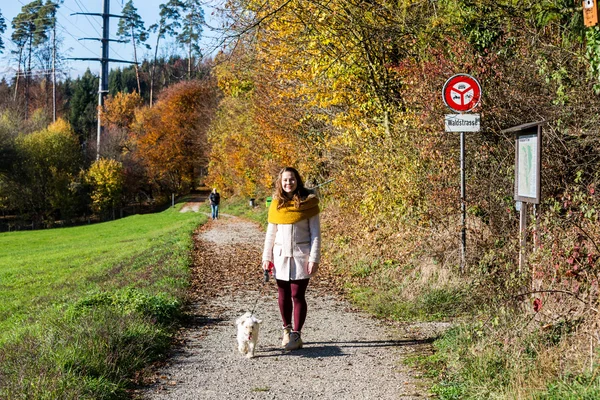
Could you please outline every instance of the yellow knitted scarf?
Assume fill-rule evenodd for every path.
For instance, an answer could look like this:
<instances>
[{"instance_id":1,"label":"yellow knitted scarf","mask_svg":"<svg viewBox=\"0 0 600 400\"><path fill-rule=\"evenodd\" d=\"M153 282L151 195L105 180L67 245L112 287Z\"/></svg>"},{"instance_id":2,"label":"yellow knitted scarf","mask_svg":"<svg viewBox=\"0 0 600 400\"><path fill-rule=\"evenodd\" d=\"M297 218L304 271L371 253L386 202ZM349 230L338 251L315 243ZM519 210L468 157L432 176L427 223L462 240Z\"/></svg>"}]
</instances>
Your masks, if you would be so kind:
<instances>
[{"instance_id":1,"label":"yellow knitted scarf","mask_svg":"<svg viewBox=\"0 0 600 400\"><path fill-rule=\"evenodd\" d=\"M268 211L268 222L276 224L293 224L299 221L310 218L316 215L320 212L318 203L320 202L316 196L310 196L305 200L301 201L299 208L296 208L292 202L286 202L284 206L277 210L278 200L273 198Z\"/></svg>"}]
</instances>

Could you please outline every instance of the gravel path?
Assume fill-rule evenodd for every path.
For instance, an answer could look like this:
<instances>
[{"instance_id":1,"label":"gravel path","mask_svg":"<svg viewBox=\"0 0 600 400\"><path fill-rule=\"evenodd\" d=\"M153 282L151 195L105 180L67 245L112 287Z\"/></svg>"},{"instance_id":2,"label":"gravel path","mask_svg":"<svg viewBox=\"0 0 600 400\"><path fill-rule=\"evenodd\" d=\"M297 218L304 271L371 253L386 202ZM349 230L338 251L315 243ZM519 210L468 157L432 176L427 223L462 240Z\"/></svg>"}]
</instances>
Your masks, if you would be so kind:
<instances>
[{"instance_id":1,"label":"gravel path","mask_svg":"<svg viewBox=\"0 0 600 400\"><path fill-rule=\"evenodd\" d=\"M257 225L234 217L222 217L207 224L197 232L192 296L191 321L181 332L180 341L175 347L166 364L156 370L154 382L137 394L144 399L322 399L422 399L428 397L424 383L401 360L406 354L427 349L430 336L435 335L440 326L403 326L381 322L354 310L336 294L328 282L315 278L309 287L307 295L309 311L303 332L304 349L285 353L279 346L281 338L281 322L277 306L276 287L272 281L262 286L260 275L260 256L264 234ZM237 352L235 319L246 311L251 311L256 301L256 316L263 320L255 359L247 359Z\"/></svg>"}]
</instances>

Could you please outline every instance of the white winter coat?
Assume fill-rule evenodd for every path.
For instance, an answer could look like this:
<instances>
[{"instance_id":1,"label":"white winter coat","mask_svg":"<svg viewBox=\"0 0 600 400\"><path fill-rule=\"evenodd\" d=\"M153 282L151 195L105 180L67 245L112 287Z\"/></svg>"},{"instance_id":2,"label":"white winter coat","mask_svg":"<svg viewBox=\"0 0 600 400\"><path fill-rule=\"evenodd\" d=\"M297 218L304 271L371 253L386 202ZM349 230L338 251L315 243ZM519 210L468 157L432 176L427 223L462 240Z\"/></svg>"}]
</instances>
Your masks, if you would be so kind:
<instances>
[{"instance_id":1,"label":"white winter coat","mask_svg":"<svg viewBox=\"0 0 600 400\"><path fill-rule=\"evenodd\" d=\"M262 260L273 262L275 271L274 275L276 279L286 281L308 279L313 275L308 273L308 262L318 263L320 260L320 251L321 243L319 214L308 219L302 220L293 224L279 224L269 223L266 235Z\"/></svg>"}]
</instances>

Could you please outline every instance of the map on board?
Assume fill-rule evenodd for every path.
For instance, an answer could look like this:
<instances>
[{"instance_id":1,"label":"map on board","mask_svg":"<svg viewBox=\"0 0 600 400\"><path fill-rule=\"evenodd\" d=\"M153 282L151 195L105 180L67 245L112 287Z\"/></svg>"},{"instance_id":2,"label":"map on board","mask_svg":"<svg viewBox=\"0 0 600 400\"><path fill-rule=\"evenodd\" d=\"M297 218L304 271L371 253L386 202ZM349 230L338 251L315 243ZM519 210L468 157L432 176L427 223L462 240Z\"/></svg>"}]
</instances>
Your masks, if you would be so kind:
<instances>
[{"instance_id":1,"label":"map on board","mask_svg":"<svg viewBox=\"0 0 600 400\"><path fill-rule=\"evenodd\" d=\"M517 196L536 198L537 196L537 190L538 162L537 157L538 153L537 149L538 143L537 135L527 135L519 137L518 141L518 175Z\"/></svg>"}]
</instances>

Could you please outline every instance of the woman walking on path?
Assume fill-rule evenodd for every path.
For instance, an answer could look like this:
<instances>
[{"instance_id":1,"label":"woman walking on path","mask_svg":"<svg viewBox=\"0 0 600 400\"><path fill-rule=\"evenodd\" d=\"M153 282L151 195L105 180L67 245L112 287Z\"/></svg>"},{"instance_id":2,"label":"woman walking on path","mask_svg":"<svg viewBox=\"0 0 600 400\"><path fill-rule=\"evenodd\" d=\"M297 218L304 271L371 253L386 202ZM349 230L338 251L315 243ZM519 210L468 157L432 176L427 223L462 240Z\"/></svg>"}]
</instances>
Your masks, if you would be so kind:
<instances>
[{"instance_id":1,"label":"woman walking on path","mask_svg":"<svg viewBox=\"0 0 600 400\"><path fill-rule=\"evenodd\" d=\"M268 213L268 226L264 246L262 267L265 271L273 268L278 288L278 302L283 325L283 333L282 346L287 350L295 350L302 347L301 331L307 315L307 306L305 295L310 277L317 271L320 258L320 242L319 199L305 187L297 169L286 167L280 171L277 179L275 192Z\"/></svg>"}]
</instances>

